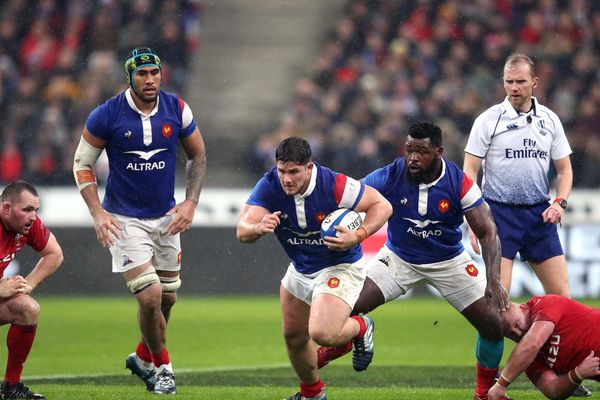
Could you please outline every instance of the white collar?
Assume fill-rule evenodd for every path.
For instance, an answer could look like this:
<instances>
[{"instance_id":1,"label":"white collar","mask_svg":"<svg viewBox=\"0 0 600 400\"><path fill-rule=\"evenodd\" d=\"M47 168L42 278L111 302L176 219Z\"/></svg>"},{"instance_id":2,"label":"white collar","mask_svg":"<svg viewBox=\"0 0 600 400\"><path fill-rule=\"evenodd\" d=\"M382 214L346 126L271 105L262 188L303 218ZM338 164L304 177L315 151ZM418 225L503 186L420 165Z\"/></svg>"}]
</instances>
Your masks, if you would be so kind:
<instances>
[{"instance_id":1,"label":"white collar","mask_svg":"<svg viewBox=\"0 0 600 400\"><path fill-rule=\"evenodd\" d=\"M444 177L446 170L446 164L443 158L441 158L442 164L442 170L440 175L437 179L432 182L428 183L420 183L419 185L419 189L425 189L431 187L435 185Z\"/></svg>"},{"instance_id":2,"label":"white collar","mask_svg":"<svg viewBox=\"0 0 600 400\"><path fill-rule=\"evenodd\" d=\"M302 200L309 196L313 192L315 187L316 187L317 173L317 169L318 169L315 163L311 163L313 164L310 181L308 186L306 190L303 194L298 194L294 195L295 200L297 201Z\"/></svg>"}]
</instances>

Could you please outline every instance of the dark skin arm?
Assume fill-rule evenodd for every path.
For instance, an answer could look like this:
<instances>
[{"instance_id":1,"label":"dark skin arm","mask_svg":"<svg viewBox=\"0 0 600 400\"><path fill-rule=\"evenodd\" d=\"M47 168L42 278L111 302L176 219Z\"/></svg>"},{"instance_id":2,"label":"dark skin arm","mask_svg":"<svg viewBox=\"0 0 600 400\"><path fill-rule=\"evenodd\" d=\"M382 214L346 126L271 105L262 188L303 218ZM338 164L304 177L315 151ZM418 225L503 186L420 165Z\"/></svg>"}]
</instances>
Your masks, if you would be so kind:
<instances>
[{"instance_id":1,"label":"dark skin arm","mask_svg":"<svg viewBox=\"0 0 600 400\"><path fill-rule=\"evenodd\" d=\"M486 267L487 279L487 284L485 292L486 299L496 305L500 311L505 311L509 306L508 296L500 281L500 273L501 251L500 242L498 237L495 223L488 205L484 203L466 212L465 217L469 225L481 244L483 261Z\"/></svg>"},{"instance_id":2,"label":"dark skin arm","mask_svg":"<svg viewBox=\"0 0 600 400\"><path fill-rule=\"evenodd\" d=\"M181 140L181 143L188 159L186 167L186 197L184 201L176 205L166 213L169 215L176 214L168 227L168 233L171 235L184 232L190 229L201 190L204 176L206 171L206 158L204 142L198 128L189 136Z\"/></svg>"}]
</instances>

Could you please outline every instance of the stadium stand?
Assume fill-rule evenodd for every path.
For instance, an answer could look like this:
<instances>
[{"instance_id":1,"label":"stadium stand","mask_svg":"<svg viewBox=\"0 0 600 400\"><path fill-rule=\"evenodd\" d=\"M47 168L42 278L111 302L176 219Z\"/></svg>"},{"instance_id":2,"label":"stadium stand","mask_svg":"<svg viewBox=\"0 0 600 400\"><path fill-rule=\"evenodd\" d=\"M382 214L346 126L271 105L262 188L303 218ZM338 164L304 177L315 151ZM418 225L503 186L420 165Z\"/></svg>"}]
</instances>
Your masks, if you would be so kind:
<instances>
[{"instance_id":1,"label":"stadium stand","mask_svg":"<svg viewBox=\"0 0 600 400\"><path fill-rule=\"evenodd\" d=\"M599 125L600 79L598 54L600 49L600 2L589 0L562 1L558 0L533 1L437 0L401 1L385 0L350 0L335 24L312 68L310 76L298 82L294 98L285 109L275 130L261 135L253 150L257 174L272 165L273 150L280 140L290 135L302 135L310 141L317 159L324 164L359 178L371 170L388 162L402 151L403 134L410 123L418 119L433 119L444 129L445 156L461 164L464 145L474 119L480 112L504 99L501 73L505 57L515 51L521 51L535 58L540 84L533 94L561 116L573 149L574 185L579 188L597 187L600 182L600 136L597 129Z\"/></svg>"},{"instance_id":2,"label":"stadium stand","mask_svg":"<svg viewBox=\"0 0 600 400\"><path fill-rule=\"evenodd\" d=\"M0 127L0 185L21 178L48 185L72 185L72 157L88 113L107 98L124 89L126 84L122 62L128 51L135 47L152 43L164 62L163 75L166 90L184 92L189 68L189 57L200 48L200 21L203 0L133 0L125 2L114 0L40 0L34 1L8 0L0 3L0 113L2 120Z\"/></svg>"}]
</instances>

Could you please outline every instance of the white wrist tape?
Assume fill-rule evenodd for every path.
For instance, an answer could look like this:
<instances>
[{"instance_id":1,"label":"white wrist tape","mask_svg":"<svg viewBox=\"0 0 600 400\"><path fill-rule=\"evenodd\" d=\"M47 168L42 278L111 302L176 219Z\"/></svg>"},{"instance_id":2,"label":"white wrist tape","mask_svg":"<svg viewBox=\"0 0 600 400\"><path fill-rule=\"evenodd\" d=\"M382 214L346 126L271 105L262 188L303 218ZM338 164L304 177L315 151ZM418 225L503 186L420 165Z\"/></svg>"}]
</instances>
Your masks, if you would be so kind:
<instances>
[{"instance_id":1,"label":"white wrist tape","mask_svg":"<svg viewBox=\"0 0 600 400\"><path fill-rule=\"evenodd\" d=\"M90 145L82 136L74 156L73 172L78 188L80 191L84 188L92 184L96 184L96 177L93 168L94 165L103 151L102 149L98 149Z\"/></svg>"}]
</instances>

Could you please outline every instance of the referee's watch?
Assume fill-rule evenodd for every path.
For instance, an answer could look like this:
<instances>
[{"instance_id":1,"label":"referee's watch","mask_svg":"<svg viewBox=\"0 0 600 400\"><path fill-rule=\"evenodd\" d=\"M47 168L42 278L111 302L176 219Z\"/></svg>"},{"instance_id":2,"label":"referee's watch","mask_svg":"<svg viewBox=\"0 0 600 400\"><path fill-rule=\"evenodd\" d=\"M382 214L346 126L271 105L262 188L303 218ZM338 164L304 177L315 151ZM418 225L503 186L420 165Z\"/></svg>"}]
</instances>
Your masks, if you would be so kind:
<instances>
[{"instance_id":1,"label":"referee's watch","mask_svg":"<svg viewBox=\"0 0 600 400\"><path fill-rule=\"evenodd\" d=\"M566 209L568 205L568 203L566 199L562 198L555 198L554 203L558 203L558 205L564 209Z\"/></svg>"}]
</instances>

